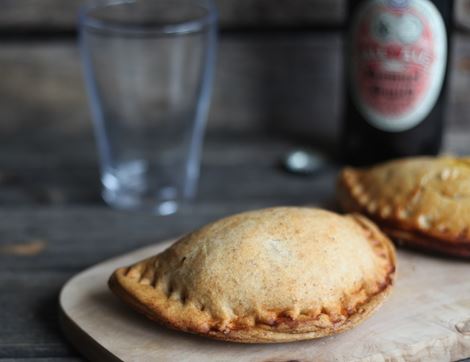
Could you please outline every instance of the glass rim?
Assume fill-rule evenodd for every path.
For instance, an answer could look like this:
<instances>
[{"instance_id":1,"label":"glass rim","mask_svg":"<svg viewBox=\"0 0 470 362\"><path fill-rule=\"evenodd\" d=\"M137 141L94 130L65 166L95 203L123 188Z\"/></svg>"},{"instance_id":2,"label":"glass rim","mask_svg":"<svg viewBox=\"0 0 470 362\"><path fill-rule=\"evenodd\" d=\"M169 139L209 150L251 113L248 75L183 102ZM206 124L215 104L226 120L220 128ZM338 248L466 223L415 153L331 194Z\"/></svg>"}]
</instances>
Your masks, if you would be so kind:
<instances>
[{"instance_id":1,"label":"glass rim","mask_svg":"<svg viewBox=\"0 0 470 362\"><path fill-rule=\"evenodd\" d=\"M81 29L88 28L104 32L115 33L120 33L124 35L179 35L198 32L205 27L216 23L218 16L217 10L212 0L203 0L207 5L203 4L201 1L192 3L196 6L199 5L207 11L204 15L193 19L176 22L170 24L166 24L146 26L136 24L128 25L119 25L115 24L111 21L105 20L100 20L92 17L88 14L93 10L121 4L130 4L138 2L140 0L107 0L96 3L90 2L81 6L79 13L79 24Z\"/></svg>"}]
</instances>

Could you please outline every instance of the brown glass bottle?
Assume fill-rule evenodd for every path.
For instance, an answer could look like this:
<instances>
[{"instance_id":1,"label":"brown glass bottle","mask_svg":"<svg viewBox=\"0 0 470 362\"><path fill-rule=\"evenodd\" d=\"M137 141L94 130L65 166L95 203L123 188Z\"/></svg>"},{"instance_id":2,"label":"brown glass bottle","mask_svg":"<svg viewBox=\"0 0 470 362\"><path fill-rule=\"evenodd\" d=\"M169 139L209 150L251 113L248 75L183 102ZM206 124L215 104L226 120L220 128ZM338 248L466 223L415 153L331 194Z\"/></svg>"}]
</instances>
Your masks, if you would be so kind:
<instances>
[{"instance_id":1,"label":"brown glass bottle","mask_svg":"<svg viewBox=\"0 0 470 362\"><path fill-rule=\"evenodd\" d=\"M348 8L348 20L345 55L345 89L346 93L341 142L341 152L344 163L356 165L366 165L389 159L415 155L434 155L440 151L444 122L444 116L452 18L453 1L441 0L350 0Z\"/></svg>"}]
</instances>

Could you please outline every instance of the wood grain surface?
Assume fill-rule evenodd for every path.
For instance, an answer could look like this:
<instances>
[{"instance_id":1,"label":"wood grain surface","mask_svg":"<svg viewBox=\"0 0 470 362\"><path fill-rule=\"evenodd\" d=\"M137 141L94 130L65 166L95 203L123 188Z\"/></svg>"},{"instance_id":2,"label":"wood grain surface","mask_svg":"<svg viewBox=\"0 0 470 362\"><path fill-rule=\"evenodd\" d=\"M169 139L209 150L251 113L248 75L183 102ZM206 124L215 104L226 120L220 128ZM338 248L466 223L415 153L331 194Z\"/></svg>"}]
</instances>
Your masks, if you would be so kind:
<instances>
[{"instance_id":1,"label":"wood grain surface","mask_svg":"<svg viewBox=\"0 0 470 362\"><path fill-rule=\"evenodd\" d=\"M311 133L315 123L322 122L322 129L330 133L337 123L339 116L341 88L341 58L339 52L341 48L340 37L335 33L318 34L314 33L290 35L281 34L266 34L223 36L220 42L211 110L208 128L235 129L258 128L285 129L287 124L294 131L307 126ZM83 83L78 49L74 41L57 40L52 42L45 41L29 42L8 42L0 46L0 67L3 76L0 85L0 108L3 116L0 129L8 132L29 127L40 129L47 127L59 128L70 133L92 128Z\"/></svg>"},{"instance_id":2,"label":"wood grain surface","mask_svg":"<svg viewBox=\"0 0 470 362\"><path fill-rule=\"evenodd\" d=\"M337 26L343 24L346 14L346 0L214 0L220 12L220 20L222 28L235 28L292 27ZM74 30L77 24L77 13L84 0L2 0L2 10L0 14L0 29L15 30L35 29L39 31L43 29L58 31L67 31ZM455 16L458 23L468 27L470 9L468 0L456 0L456 7Z\"/></svg>"},{"instance_id":3,"label":"wood grain surface","mask_svg":"<svg viewBox=\"0 0 470 362\"><path fill-rule=\"evenodd\" d=\"M335 140L341 117L342 93L342 38L336 33L313 33L285 33L221 36L211 110L208 128L228 130L258 130L299 136L329 143ZM91 124L87 101L85 94L78 50L74 41L57 40L52 42L45 41L29 42L6 42L0 46L0 68L3 72L0 88L1 131L9 133L26 128L40 130L47 128L58 129L68 133L74 133L91 130ZM470 84L470 35L459 34L454 39L449 89L448 125L464 128L470 123L470 105L468 91Z\"/></svg>"},{"instance_id":4,"label":"wood grain surface","mask_svg":"<svg viewBox=\"0 0 470 362\"><path fill-rule=\"evenodd\" d=\"M0 245L28 245L39 240L44 242L44 248L38 253L20 255L0 252L0 319L2 323L0 330L0 358L30 358L35 361L40 358L63 360L76 356L76 352L67 344L58 328L58 308L57 297L60 289L67 279L87 267L103 260L186 232L225 215L245 210L281 204L302 205L310 204L334 209L334 182L337 172L335 167L312 177L299 177L284 173L276 166L279 156L289 148L289 143L245 137L246 143L241 147L239 141L213 134L214 140L207 143L205 170L202 175L201 192L196 203L182 208L179 214L163 218L144 213L119 212L107 208L97 198L92 204L80 198L71 200L67 203L37 203L25 200L23 205L11 202L0 207ZM71 170L77 168L77 174L86 173L86 177L77 180L73 177L63 184L55 185L61 193L71 189L83 189L94 188L98 198L98 174L96 168L85 165L93 163L94 156L85 143L77 149L77 144L71 144L70 150L58 153L53 157L54 144L51 140L51 155L45 154L38 158L34 147L23 153L20 160L27 166L30 177L40 178L40 174L63 175L63 165L68 164ZM468 138L465 133L451 137L453 147L468 151ZM8 153L0 153L0 165L8 159ZM51 164L45 173L40 166L44 162ZM47 188L50 183L45 177L42 187ZM83 154L82 164L75 162ZM27 185L21 189L27 195ZM3 185L0 191L8 192Z\"/></svg>"},{"instance_id":5,"label":"wood grain surface","mask_svg":"<svg viewBox=\"0 0 470 362\"><path fill-rule=\"evenodd\" d=\"M292 0L288 1L282 0L214 0L220 14L220 20L222 28L290 26L299 27L336 24L340 23L344 16L344 0ZM0 29L18 30L32 28L38 30L45 29L59 31L74 30L77 24L77 15L81 4L85 3L85 0L69 0L65 1L59 0L1 0L2 9L0 13Z\"/></svg>"}]
</instances>

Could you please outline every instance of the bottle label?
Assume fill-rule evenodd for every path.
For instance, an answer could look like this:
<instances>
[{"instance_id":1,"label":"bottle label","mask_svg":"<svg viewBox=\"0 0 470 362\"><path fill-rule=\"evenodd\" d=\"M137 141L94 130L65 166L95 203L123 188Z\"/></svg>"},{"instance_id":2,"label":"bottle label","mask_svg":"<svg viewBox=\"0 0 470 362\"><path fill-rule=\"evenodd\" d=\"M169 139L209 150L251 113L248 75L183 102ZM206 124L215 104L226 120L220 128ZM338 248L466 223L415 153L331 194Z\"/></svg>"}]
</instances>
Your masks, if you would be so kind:
<instances>
[{"instance_id":1,"label":"bottle label","mask_svg":"<svg viewBox=\"0 0 470 362\"><path fill-rule=\"evenodd\" d=\"M446 69L447 57L447 39L445 25L440 13L432 2L425 0L366 0L359 7L353 19L350 47L349 51L351 55L350 74L353 100L363 117L373 126L383 131L398 132L413 128L426 118L435 105L442 87Z\"/></svg>"}]
</instances>

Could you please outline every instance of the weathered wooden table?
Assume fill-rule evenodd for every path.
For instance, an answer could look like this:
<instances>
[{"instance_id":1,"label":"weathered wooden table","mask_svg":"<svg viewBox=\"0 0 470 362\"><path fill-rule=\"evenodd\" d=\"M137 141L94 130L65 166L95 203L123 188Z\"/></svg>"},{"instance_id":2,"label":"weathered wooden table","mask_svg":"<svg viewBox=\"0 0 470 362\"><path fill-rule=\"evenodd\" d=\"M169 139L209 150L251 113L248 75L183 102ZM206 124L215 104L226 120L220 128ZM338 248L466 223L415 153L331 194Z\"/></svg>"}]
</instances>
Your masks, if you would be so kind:
<instances>
[{"instance_id":1,"label":"weathered wooden table","mask_svg":"<svg viewBox=\"0 0 470 362\"><path fill-rule=\"evenodd\" d=\"M71 361L80 360L78 354L64 339L58 325L58 293L65 281L79 271L102 260L160 240L171 238L224 215L244 210L273 205L300 205L311 204L334 208L334 180L339 166L333 165L312 177L300 177L287 174L280 169L278 161L291 147L307 144L334 151L341 110L341 32L344 15L344 1L300 0L294 2L254 0L216 0L221 12L222 29L214 94L198 198L193 205L183 207L177 215L159 218L150 214L113 211L102 204L95 150L82 83L74 32L77 7L81 1L50 0L41 2L26 0L5 0L0 13L0 361ZM470 153L468 90L470 82L470 42L467 35L460 33L455 38L451 74L446 149L459 153Z\"/></svg>"},{"instance_id":2,"label":"weathered wooden table","mask_svg":"<svg viewBox=\"0 0 470 362\"><path fill-rule=\"evenodd\" d=\"M58 325L58 292L66 280L79 271L102 260L160 240L171 238L229 213L271 205L290 204L298 205L311 204L334 208L334 181L338 168L334 166L311 177L300 177L287 174L278 167L278 160L292 145L286 140L257 136L208 133L199 197L193 205L187 206L174 216L159 217L148 214L114 211L103 205L99 198L98 172L91 138L73 139L68 140L66 136L46 138L35 143L31 140L22 146L23 153L12 150L16 145L2 146L11 151L0 153L0 163L8 166L9 172L2 174L0 191L5 204L0 209L0 360L14 358L19 360L52 361L64 361L79 360L77 354L64 339ZM453 145L467 145L461 135L449 135ZM42 156L38 157L37 150L40 146Z\"/></svg>"},{"instance_id":3,"label":"weathered wooden table","mask_svg":"<svg viewBox=\"0 0 470 362\"><path fill-rule=\"evenodd\" d=\"M75 353L64 340L58 326L58 292L66 280L79 271L99 261L157 241L174 237L221 216L243 210L271 205L312 203L326 205L332 204L334 170L325 171L313 178L301 178L289 175L279 169L277 161L289 147L288 142L265 139L208 134L199 197L193 205L184 207L178 214L166 217L159 217L148 214L113 211L99 201L99 184L92 139L85 139L61 152L56 152L53 140L41 145L51 151L50 157L35 155L36 146L23 145L24 154L14 158L18 165L18 174L5 174L2 194L25 200L1 208L0 277L0 358L32 358L48 360L67 360L77 358ZM41 198L49 198L67 200L69 194L71 198L86 200L82 203L57 206L41 205ZM3 164L9 162L7 153L0 155ZM32 185L22 185L23 177L32 180ZM63 146L68 143L64 138L57 142ZM38 198L38 203L29 201L28 197Z\"/></svg>"}]
</instances>

